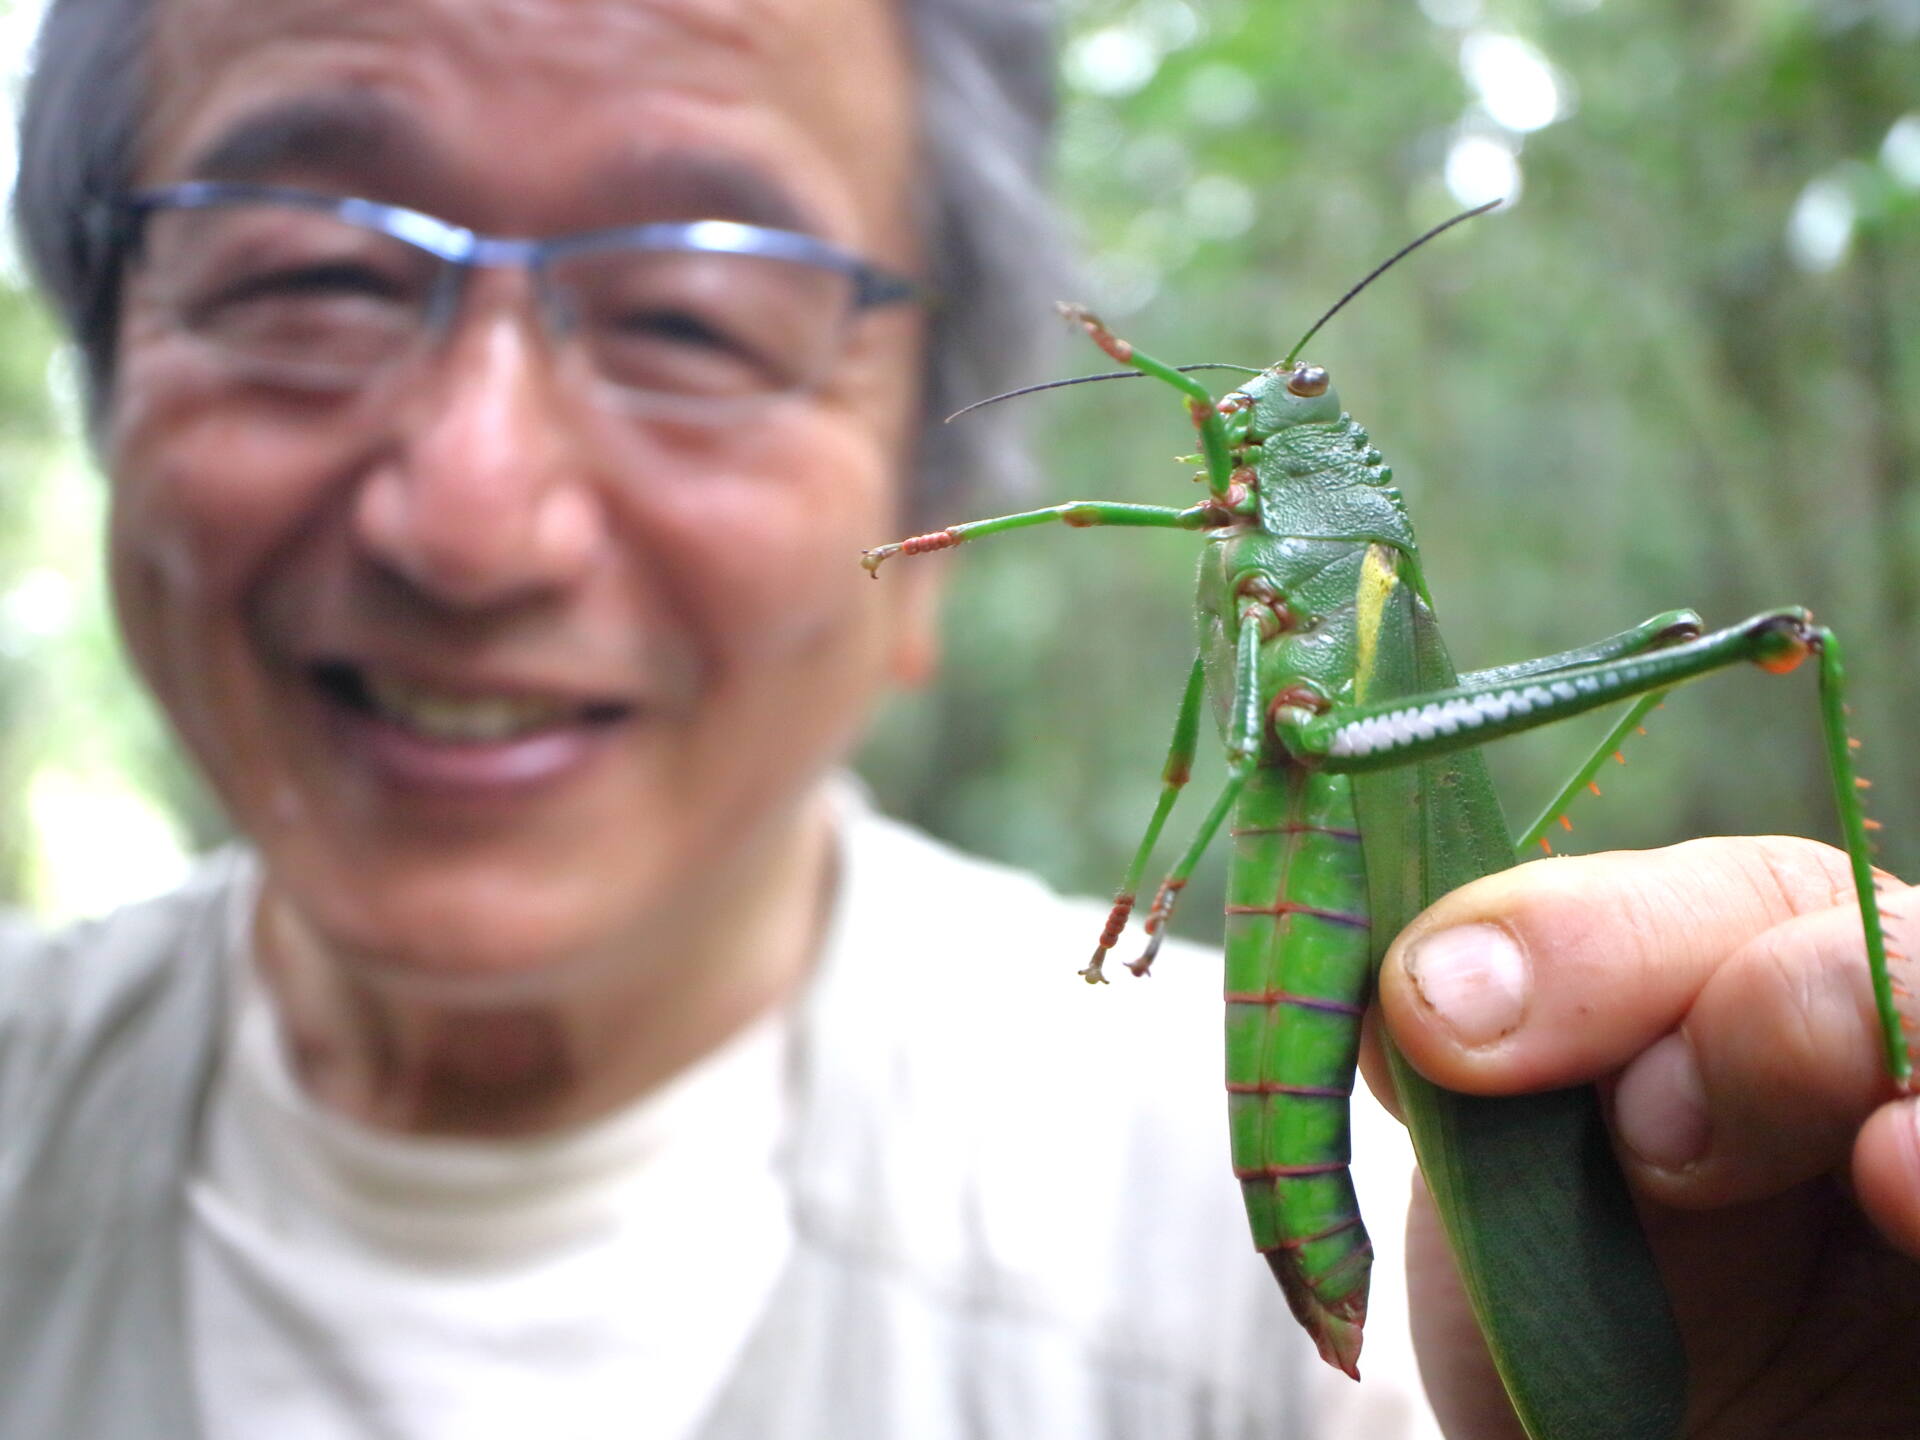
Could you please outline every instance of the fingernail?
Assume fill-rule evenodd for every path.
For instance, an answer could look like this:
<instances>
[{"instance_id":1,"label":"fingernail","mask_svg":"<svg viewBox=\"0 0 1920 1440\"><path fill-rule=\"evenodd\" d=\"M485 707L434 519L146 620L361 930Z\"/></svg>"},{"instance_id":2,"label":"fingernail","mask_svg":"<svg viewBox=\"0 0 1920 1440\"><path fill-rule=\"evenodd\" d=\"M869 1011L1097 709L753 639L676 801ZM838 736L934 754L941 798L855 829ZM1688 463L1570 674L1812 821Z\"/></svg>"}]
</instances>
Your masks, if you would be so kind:
<instances>
[{"instance_id":1,"label":"fingernail","mask_svg":"<svg viewBox=\"0 0 1920 1440\"><path fill-rule=\"evenodd\" d=\"M1524 1015L1530 989L1529 968L1524 954L1509 933L1495 925L1475 924L1438 931L1415 942L1405 957L1406 970L1421 998L1462 1044L1474 1048L1493 1043L1518 1028Z\"/></svg>"},{"instance_id":2,"label":"fingernail","mask_svg":"<svg viewBox=\"0 0 1920 1440\"><path fill-rule=\"evenodd\" d=\"M1615 1126L1621 1142L1640 1159L1659 1169L1680 1170L1698 1161L1708 1150L1710 1131L1706 1092L1692 1048L1685 1036L1677 1032L1656 1042L1623 1072L1614 1097Z\"/></svg>"}]
</instances>

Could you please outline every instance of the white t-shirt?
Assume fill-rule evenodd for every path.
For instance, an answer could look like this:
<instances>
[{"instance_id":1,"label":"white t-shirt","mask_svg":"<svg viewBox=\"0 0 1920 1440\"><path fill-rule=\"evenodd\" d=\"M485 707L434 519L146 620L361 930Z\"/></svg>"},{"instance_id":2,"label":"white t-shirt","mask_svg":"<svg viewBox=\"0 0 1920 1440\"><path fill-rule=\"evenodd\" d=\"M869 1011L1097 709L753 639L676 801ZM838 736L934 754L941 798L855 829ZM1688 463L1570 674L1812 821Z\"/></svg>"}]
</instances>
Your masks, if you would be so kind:
<instances>
[{"instance_id":1,"label":"white t-shirt","mask_svg":"<svg viewBox=\"0 0 1920 1440\"><path fill-rule=\"evenodd\" d=\"M1060 900L1027 878L950 851L847 800L840 886L817 977L794 1011L761 1020L663 1090L587 1128L530 1141L443 1141L376 1133L315 1106L295 1083L262 988L237 980L188 1199L188 1321L207 1440L564 1440L612 1435L680 1440L701 1434L722 1394L769 1359L746 1353L782 1282L802 1293L822 1269L858 1275L835 1299L837 1337L885 1394L887 1418L808 1422L804 1434L1100 1435L1071 1365L1192 1368L1194 1386L1245 1387L1246 1425L1263 1433L1337 1440L1433 1440L1406 1333L1401 1236L1410 1153L1401 1130L1368 1100L1356 1101L1357 1178L1378 1254L1360 1387L1311 1358L1245 1235L1226 1161L1219 1063L1218 954L1169 946L1151 979L1090 992L1073 974L1102 909ZM947 1374L1006 1374L984 1429L943 1413ZM1167 1109L1166 1089L1191 1090L1194 1121L1143 1154L1136 1110ZM1003 1308L1015 1342L1005 1357L953 1355L979 1314ZM236 895L234 956L242 955L252 895ZM846 1399L828 1386L813 1409Z\"/></svg>"},{"instance_id":2,"label":"white t-shirt","mask_svg":"<svg viewBox=\"0 0 1920 1440\"><path fill-rule=\"evenodd\" d=\"M739 1354L792 1247L787 1201L772 1164L785 1113L786 1020L766 1017L663 1090L593 1125L548 1138L478 1142L405 1137L372 1131L317 1107L296 1087L260 985L239 985L230 1048L210 1098L201 1171L190 1180L189 1296L207 1440L385 1440L582 1440L614 1434L677 1437L692 1433Z\"/></svg>"}]
</instances>

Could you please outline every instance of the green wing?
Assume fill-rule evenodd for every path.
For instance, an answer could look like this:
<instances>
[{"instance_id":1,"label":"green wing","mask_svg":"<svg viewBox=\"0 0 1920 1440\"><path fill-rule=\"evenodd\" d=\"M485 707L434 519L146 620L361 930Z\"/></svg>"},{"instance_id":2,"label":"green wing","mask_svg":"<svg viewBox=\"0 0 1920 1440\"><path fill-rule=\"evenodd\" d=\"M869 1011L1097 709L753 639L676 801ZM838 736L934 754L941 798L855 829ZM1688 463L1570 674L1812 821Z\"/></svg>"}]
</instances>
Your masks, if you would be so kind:
<instances>
[{"instance_id":1,"label":"green wing","mask_svg":"<svg viewBox=\"0 0 1920 1440\"><path fill-rule=\"evenodd\" d=\"M1686 1402L1685 1360L1671 1310L1615 1159L1592 1086L1496 1100L1455 1094L1426 1082L1389 1044L1390 1060L1420 1164L1442 1217L1476 1315L1517 1412L1533 1440L1668 1440L1679 1431ZM1369 907L1379 952L1420 911L1453 888L1514 863L1506 825L1480 752L1471 749L1411 767L1354 775L1355 800L1369 878ZM1368 700L1446 688L1456 676L1430 611L1406 584L1388 596L1368 674L1358 679Z\"/></svg>"}]
</instances>

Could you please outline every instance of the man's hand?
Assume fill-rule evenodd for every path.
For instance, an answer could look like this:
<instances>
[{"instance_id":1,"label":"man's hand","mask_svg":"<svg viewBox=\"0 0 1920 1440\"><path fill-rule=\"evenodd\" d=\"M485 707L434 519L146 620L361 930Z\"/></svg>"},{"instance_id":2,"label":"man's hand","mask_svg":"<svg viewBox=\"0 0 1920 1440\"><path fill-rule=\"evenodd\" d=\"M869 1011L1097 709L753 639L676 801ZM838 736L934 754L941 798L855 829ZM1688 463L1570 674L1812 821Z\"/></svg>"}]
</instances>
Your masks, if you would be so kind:
<instances>
[{"instance_id":1,"label":"man's hand","mask_svg":"<svg viewBox=\"0 0 1920 1440\"><path fill-rule=\"evenodd\" d=\"M1898 1097L1884 1067L1859 921L1843 854L1807 840L1756 838L1698 841L1661 851L1566 858L1521 866L1462 888L1423 913L1391 947L1382 971L1380 1000L1393 1038L1417 1068L1447 1088L1491 1095L1599 1081L1607 1093L1616 1148L1636 1193L1686 1341L1694 1380L1687 1435L1718 1440L1920 1438L1920 1100ZM1481 1440L1518 1435L1471 1322L1424 1191L1410 1221L1409 1262L1415 1333L1430 1394L1449 1434ZM1889 884L1888 944L1910 955L1920 941L1920 894ZM1368 1074L1377 1092L1390 1096L1377 1050L1369 1047Z\"/></svg>"}]
</instances>

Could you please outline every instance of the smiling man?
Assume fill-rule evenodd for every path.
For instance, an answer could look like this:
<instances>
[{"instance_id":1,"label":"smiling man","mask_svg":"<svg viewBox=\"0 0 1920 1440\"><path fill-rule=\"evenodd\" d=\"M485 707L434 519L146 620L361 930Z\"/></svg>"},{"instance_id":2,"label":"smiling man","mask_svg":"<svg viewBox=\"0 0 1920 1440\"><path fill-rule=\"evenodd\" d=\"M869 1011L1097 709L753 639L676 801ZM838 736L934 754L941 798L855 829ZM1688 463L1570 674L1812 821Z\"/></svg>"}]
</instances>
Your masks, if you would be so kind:
<instances>
[{"instance_id":1,"label":"smiling man","mask_svg":"<svg viewBox=\"0 0 1920 1440\"><path fill-rule=\"evenodd\" d=\"M501 1130L577 1122L656 1084L794 990L816 938L829 832L816 781L850 742L880 685L924 647L918 611L874 605L845 560L891 522L915 409L919 313L907 303L859 308L860 284L920 265L906 200L915 133L901 37L869 6L186 4L160 9L138 166L107 463L116 478L113 579L132 654L265 865L260 936L308 1087L338 1110L386 1126ZM804 232L855 272L738 249L651 249L657 234L461 270L412 243L423 226L312 209L307 195L390 201L495 236L582 236L716 219ZM540 985L538 1004L491 1004L479 1031L446 1040L447 987L494 1000ZM182 191L202 179L288 189L302 204L247 190Z\"/></svg>"},{"instance_id":2,"label":"smiling man","mask_svg":"<svg viewBox=\"0 0 1920 1440\"><path fill-rule=\"evenodd\" d=\"M922 421L992 389L1044 316L1045 14L1003 0L52 0L23 123L19 213L34 261L86 356L96 443L112 482L112 581L129 651L245 840L179 893L0 959L0 1434L46 1440L554 1436L1413 1436L1424 1409L1391 1344L1359 1390L1316 1365L1247 1244L1217 1124L1218 1008L1200 957L1094 1005L1070 977L1102 915L876 818L835 772L882 690L930 667L928 577L869 586L856 557L992 458ZM1683 915L1625 901L1643 872L1559 867L1554 905L1524 873L1448 901L1472 933L1503 924L1528 947L1503 969L1469 946L1430 946L1417 991L1393 962L1386 995L1413 1054L1459 1086L1516 1089L1628 1070L1622 1133L1722 1141L1701 1172L1638 1166L1643 1191L1678 1205L1723 1205L1822 1176L1880 1099L1869 1080L1830 1085L1819 1129L1739 1127L1736 1097L1810 1089L1847 1067L1820 1050L1763 1085L1708 1083L1791 995L1721 987L1771 935L1789 973L1832 977L1822 857L1774 858L1772 896L1721 847L1694 853ZM1728 1278L1716 1231L1662 1228L1715 1405L1765 1389L1755 1378L1812 1281L1713 1322L1688 1303ZM1491 1391L1439 1296L1429 1372L1464 1433L1485 1434ZM1806 1368L1816 1397L1899 1398L1899 1379L1842 1343ZM1880 1245L1833 1284L1911 1328L1907 1262ZM1554 947L1599 933L1676 962L1626 992ZM1868 1124L1885 1164L1862 1180L1883 1224L1914 1223L1893 1108ZM1440 1025L1450 996L1509 1001L1493 1042ZM1767 1232L1790 1255L1823 1250L1833 1227L1796 1211Z\"/></svg>"},{"instance_id":3,"label":"smiling man","mask_svg":"<svg viewBox=\"0 0 1920 1440\"><path fill-rule=\"evenodd\" d=\"M920 504L906 477L968 468L919 435L924 412L985 388L1044 312L1022 273L1043 277L1044 17L943 0L902 15L882 0L110 0L59 0L50 10L23 132L22 226L87 355L98 449L113 482L112 581L129 652L247 842L184 891L0 970L0 1069L10 1167L0 1179L0 1284L36 1302L0 1327L0 1433L41 1436L939 1435L971 1413L999 1434L1187 1434L1412 1413L1411 1379L1305 1407L1306 1352L1239 1236L1233 1185L1218 1164L1210 1007L1199 983L1172 1047L1080 1001L1069 962L1098 916L878 820L834 774L884 686L923 676L930 657L928 578L878 592L856 558ZM1130 1068L1134 1078L1090 1119L1067 1087ZM927 281L988 298L942 311L928 353Z\"/></svg>"}]
</instances>

